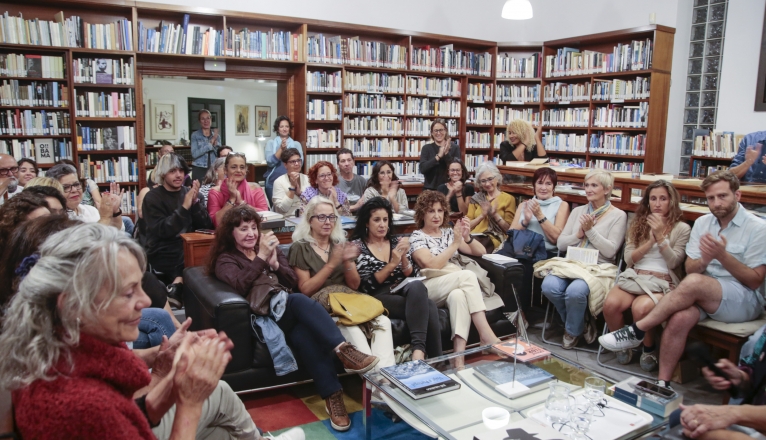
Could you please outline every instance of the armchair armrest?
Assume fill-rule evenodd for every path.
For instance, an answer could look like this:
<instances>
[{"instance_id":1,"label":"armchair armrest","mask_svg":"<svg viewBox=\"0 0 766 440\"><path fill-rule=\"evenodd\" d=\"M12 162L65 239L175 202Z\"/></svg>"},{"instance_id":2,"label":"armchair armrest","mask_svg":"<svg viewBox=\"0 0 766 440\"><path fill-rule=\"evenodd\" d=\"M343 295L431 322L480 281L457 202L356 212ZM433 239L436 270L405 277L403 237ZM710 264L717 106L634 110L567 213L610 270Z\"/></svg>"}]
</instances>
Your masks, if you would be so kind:
<instances>
[{"instance_id":1,"label":"armchair armrest","mask_svg":"<svg viewBox=\"0 0 766 440\"><path fill-rule=\"evenodd\" d=\"M478 263L483 269L487 271L491 282L495 285L495 291L502 299L505 305L503 310L509 312L517 310L518 306L513 294L511 285L516 288L517 295L521 296L524 273L523 265L517 262L511 263L497 263L480 257L467 255Z\"/></svg>"}]
</instances>

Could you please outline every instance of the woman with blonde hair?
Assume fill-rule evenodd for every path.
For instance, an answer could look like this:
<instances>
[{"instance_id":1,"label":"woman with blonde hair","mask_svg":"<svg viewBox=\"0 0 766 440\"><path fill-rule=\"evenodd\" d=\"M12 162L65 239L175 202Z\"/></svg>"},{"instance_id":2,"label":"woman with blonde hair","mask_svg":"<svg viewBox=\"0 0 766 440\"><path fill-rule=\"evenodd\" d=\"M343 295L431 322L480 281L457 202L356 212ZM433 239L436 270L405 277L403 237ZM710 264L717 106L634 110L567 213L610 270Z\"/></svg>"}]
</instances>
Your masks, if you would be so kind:
<instances>
[{"instance_id":1,"label":"woman with blonde hair","mask_svg":"<svg viewBox=\"0 0 766 440\"><path fill-rule=\"evenodd\" d=\"M35 177L27 182L25 188L37 186L51 187L55 188L60 191L63 196L64 194L64 189L62 184L58 180L48 177Z\"/></svg>"},{"instance_id":2,"label":"woman with blonde hair","mask_svg":"<svg viewBox=\"0 0 766 440\"><path fill-rule=\"evenodd\" d=\"M515 119L508 124L506 135L507 139L500 144L500 159L505 162L514 161L519 161L528 162L536 158L547 156L541 137L542 130L541 126L535 131L530 123L521 119Z\"/></svg>"}]
</instances>

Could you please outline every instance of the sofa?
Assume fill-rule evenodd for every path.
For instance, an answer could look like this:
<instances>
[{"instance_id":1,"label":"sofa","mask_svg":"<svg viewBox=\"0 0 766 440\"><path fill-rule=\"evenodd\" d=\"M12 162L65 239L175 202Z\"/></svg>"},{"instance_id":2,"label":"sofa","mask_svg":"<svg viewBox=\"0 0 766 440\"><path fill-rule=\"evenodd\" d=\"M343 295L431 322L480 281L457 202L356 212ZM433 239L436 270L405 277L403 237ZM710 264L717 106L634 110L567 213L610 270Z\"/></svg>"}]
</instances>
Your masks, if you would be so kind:
<instances>
[{"instance_id":1,"label":"sofa","mask_svg":"<svg viewBox=\"0 0 766 440\"><path fill-rule=\"evenodd\" d=\"M211 276L206 275L203 267L191 267L184 270L184 300L186 316L192 318L192 330L213 328L218 331L225 331L234 343L231 360L226 369L223 378L235 392L248 392L289 385L310 379L304 368L284 376L276 376L270 355L265 344L257 340L251 327L250 310L248 302L228 285ZM488 273L506 307L487 312L487 318L496 335L502 337L515 333L515 327L505 317L503 313L517 310L511 286L522 290L523 268L519 263L496 264L480 258L475 258ZM404 320L390 319L395 347L409 342L409 331ZM451 349L449 313L444 307L439 311L444 351ZM478 334L472 326L468 342L472 344L479 341ZM290 245L280 245L286 256ZM339 363L338 373L343 373Z\"/></svg>"}]
</instances>

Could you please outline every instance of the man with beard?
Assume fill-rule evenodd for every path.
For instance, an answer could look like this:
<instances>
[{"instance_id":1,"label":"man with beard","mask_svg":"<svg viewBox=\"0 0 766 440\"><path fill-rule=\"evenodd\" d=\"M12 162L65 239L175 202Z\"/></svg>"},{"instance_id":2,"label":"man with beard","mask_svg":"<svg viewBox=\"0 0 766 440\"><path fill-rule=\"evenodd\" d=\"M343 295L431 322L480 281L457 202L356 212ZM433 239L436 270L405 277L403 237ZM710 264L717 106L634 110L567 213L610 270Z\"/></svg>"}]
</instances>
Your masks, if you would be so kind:
<instances>
[{"instance_id":1,"label":"man with beard","mask_svg":"<svg viewBox=\"0 0 766 440\"><path fill-rule=\"evenodd\" d=\"M14 157L6 154L0 154L0 205L2 205L5 199L10 198L19 193L24 189L18 184L17 175L19 167L17 162Z\"/></svg>"},{"instance_id":2,"label":"man with beard","mask_svg":"<svg viewBox=\"0 0 766 440\"><path fill-rule=\"evenodd\" d=\"M600 337L599 341L604 348L615 351L637 348L642 342L645 332L667 321L661 340L658 384L668 387L675 367L683 352L688 332L701 320L707 317L726 323L735 323L751 321L759 317L763 309L764 300L758 292L766 274L766 223L745 210L740 203L739 179L730 171L719 171L707 177L702 184L711 213L698 218L695 222L686 248L687 258L685 265L687 276L676 288L667 294L647 316L633 324Z\"/></svg>"}]
</instances>

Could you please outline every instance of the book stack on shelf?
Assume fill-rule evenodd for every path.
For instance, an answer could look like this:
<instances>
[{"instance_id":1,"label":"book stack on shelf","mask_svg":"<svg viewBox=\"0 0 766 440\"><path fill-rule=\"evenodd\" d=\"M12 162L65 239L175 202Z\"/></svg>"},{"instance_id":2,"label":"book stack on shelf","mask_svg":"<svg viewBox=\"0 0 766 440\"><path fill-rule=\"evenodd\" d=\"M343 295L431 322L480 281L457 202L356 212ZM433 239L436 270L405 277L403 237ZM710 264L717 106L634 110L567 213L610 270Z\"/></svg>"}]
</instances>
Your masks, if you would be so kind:
<instances>
[{"instance_id":1,"label":"book stack on shelf","mask_svg":"<svg viewBox=\"0 0 766 440\"><path fill-rule=\"evenodd\" d=\"M62 10L53 16L54 20L24 19L20 13L18 17L13 17L6 11L0 18L0 43L60 47L82 48L108 50L120 50L131 51L133 40L131 20L121 19L111 23L101 24L93 24L82 20L81 16L72 16L66 19Z\"/></svg>"},{"instance_id":2,"label":"book stack on shelf","mask_svg":"<svg viewBox=\"0 0 766 440\"><path fill-rule=\"evenodd\" d=\"M37 111L28 109L24 110L18 108L14 110L5 110L0 118L0 135L46 136L62 136L71 134L70 116L68 112L60 111L51 111L41 110Z\"/></svg>"},{"instance_id":3,"label":"book stack on shelf","mask_svg":"<svg viewBox=\"0 0 766 440\"><path fill-rule=\"evenodd\" d=\"M343 89L341 78L341 71L329 72L309 71L307 77L306 89L308 93L316 92L317 93L330 93L341 94Z\"/></svg>"},{"instance_id":4,"label":"book stack on shelf","mask_svg":"<svg viewBox=\"0 0 766 440\"><path fill-rule=\"evenodd\" d=\"M64 79L64 57L60 56L55 56L31 54L19 54L11 53L9 54L0 54L0 76L53 79Z\"/></svg>"},{"instance_id":5,"label":"book stack on shelf","mask_svg":"<svg viewBox=\"0 0 766 440\"><path fill-rule=\"evenodd\" d=\"M13 156L17 161L23 158L34 158L39 165L51 164L61 159L72 159L72 146L70 141L62 138L37 138L30 140L21 140L17 139L5 140L0 140L0 153L7 154Z\"/></svg>"},{"instance_id":6,"label":"book stack on shelf","mask_svg":"<svg viewBox=\"0 0 766 440\"><path fill-rule=\"evenodd\" d=\"M466 50L456 49L453 44L449 44L436 48L429 45L421 46L411 45L411 60L410 69L416 71L445 73L450 74L491 77L492 71L492 54L489 52L480 53Z\"/></svg>"},{"instance_id":7,"label":"book stack on shelf","mask_svg":"<svg viewBox=\"0 0 766 440\"><path fill-rule=\"evenodd\" d=\"M90 127L77 124L77 151L121 150L137 150L135 127L126 125L122 126L112 126Z\"/></svg>"},{"instance_id":8,"label":"book stack on shelf","mask_svg":"<svg viewBox=\"0 0 766 440\"><path fill-rule=\"evenodd\" d=\"M569 47L563 47L556 49L556 54L545 56L545 77L557 77L631 71L637 71L651 68L653 51L653 40L648 38L640 41L634 40L627 44L617 43L611 53L604 53L592 50L581 50Z\"/></svg>"},{"instance_id":9,"label":"book stack on shelf","mask_svg":"<svg viewBox=\"0 0 766 440\"><path fill-rule=\"evenodd\" d=\"M341 130L332 130L317 129L313 130L309 130L307 133L308 142L306 144L307 149L326 148L324 149L340 148L341 141ZM312 141L316 139L316 142Z\"/></svg>"},{"instance_id":10,"label":"book stack on shelf","mask_svg":"<svg viewBox=\"0 0 766 440\"><path fill-rule=\"evenodd\" d=\"M223 30L217 30L212 26L190 24L190 15L184 13L182 23L171 23L161 20L156 28L143 20L138 20L138 52L172 54L216 56L224 56L224 37Z\"/></svg>"},{"instance_id":11,"label":"book stack on shelf","mask_svg":"<svg viewBox=\"0 0 766 440\"><path fill-rule=\"evenodd\" d=\"M80 174L83 178L88 178L94 180L97 184L115 182L122 183L138 181L138 163L137 158L119 157L101 160L93 160L89 155L80 158L79 162Z\"/></svg>"},{"instance_id":12,"label":"book stack on shelf","mask_svg":"<svg viewBox=\"0 0 766 440\"><path fill-rule=\"evenodd\" d=\"M121 58L115 59L105 57L103 58L75 58L73 61L73 73L75 82L83 84L95 84L134 85L134 74L133 57L126 59Z\"/></svg>"},{"instance_id":13,"label":"book stack on shelf","mask_svg":"<svg viewBox=\"0 0 766 440\"><path fill-rule=\"evenodd\" d=\"M690 169L690 173L692 177L703 178L714 172L729 169L732 159L737 153L739 146L745 135L726 131L716 131L701 129L694 130L694 145L691 158Z\"/></svg>"},{"instance_id":14,"label":"book stack on shelf","mask_svg":"<svg viewBox=\"0 0 766 440\"><path fill-rule=\"evenodd\" d=\"M225 54L230 57L267 60L298 61L299 55L302 51L302 39L299 34L288 31L275 31L271 29L267 31L256 30L250 31L247 27L237 31L229 26L226 31L226 43ZM185 17L185 22L189 21Z\"/></svg>"},{"instance_id":15,"label":"book stack on shelf","mask_svg":"<svg viewBox=\"0 0 766 440\"><path fill-rule=\"evenodd\" d=\"M328 37L321 33L309 35L307 44L308 48L308 61L312 63L346 65L352 66L397 69L407 69L407 51L406 46L379 41L364 40L357 36L353 37L343 37L339 35Z\"/></svg>"},{"instance_id":16,"label":"book stack on shelf","mask_svg":"<svg viewBox=\"0 0 766 440\"><path fill-rule=\"evenodd\" d=\"M0 86L0 105L4 106L27 107L44 107L65 108L69 108L68 97L68 89L64 83L60 83L56 81L48 81L42 82L32 81L25 84L23 80L3 80Z\"/></svg>"},{"instance_id":17,"label":"book stack on shelf","mask_svg":"<svg viewBox=\"0 0 766 440\"><path fill-rule=\"evenodd\" d=\"M502 164L498 157L499 145L507 139L507 126L512 120L520 119L528 122L535 127L540 126L541 122L540 104L541 98L541 88L540 81L542 69L542 48L538 46L518 46L514 47L498 47L493 114L493 125L491 143L493 162Z\"/></svg>"}]
</instances>

